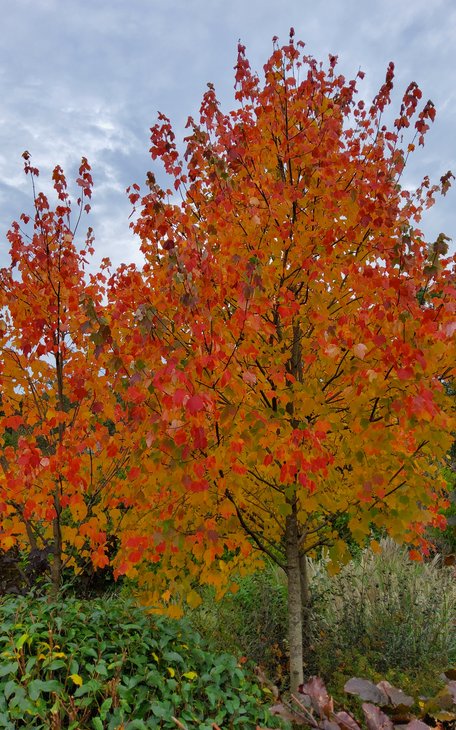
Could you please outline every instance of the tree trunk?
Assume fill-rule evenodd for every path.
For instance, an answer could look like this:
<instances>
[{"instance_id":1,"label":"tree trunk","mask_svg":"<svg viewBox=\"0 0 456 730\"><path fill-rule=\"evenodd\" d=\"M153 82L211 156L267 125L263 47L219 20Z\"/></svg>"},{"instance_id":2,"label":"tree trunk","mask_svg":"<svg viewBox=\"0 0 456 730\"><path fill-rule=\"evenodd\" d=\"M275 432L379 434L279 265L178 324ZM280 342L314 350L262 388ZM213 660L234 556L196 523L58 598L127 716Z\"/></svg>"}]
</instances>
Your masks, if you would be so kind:
<instances>
[{"instance_id":1,"label":"tree trunk","mask_svg":"<svg viewBox=\"0 0 456 730\"><path fill-rule=\"evenodd\" d=\"M55 516L53 520L53 541L51 575L51 600L57 599L61 586L63 565L62 556L61 505L62 483L62 477L60 474L55 484L54 499ZM63 357L60 349L62 345L65 335L61 330L60 309L61 305L60 292L60 283L59 281L57 295L57 326L55 340L57 348L55 356L58 396L58 410L65 413L63 362ZM65 426L64 422L59 422L59 444L62 448L64 438Z\"/></svg>"},{"instance_id":2,"label":"tree trunk","mask_svg":"<svg viewBox=\"0 0 456 730\"><path fill-rule=\"evenodd\" d=\"M310 627L311 605L311 597L307 558L305 554L300 554L299 558L300 562L301 591L302 607L303 637L303 651L305 652L309 650L310 644Z\"/></svg>"},{"instance_id":3,"label":"tree trunk","mask_svg":"<svg viewBox=\"0 0 456 730\"><path fill-rule=\"evenodd\" d=\"M303 635L302 612L301 577L299 554L296 499L292 502L292 514L287 517L286 524L286 549L288 592L288 636L290 659L290 688L292 695L297 693L299 685L303 683Z\"/></svg>"},{"instance_id":4,"label":"tree trunk","mask_svg":"<svg viewBox=\"0 0 456 730\"><path fill-rule=\"evenodd\" d=\"M57 515L53 521L53 543L52 552L51 575L51 585L50 596L51 600L55 600L58 596L60 590L62 577L62 540L60 520L60 507L59 500L55 499Z\"/></svg>"}]
</instances>

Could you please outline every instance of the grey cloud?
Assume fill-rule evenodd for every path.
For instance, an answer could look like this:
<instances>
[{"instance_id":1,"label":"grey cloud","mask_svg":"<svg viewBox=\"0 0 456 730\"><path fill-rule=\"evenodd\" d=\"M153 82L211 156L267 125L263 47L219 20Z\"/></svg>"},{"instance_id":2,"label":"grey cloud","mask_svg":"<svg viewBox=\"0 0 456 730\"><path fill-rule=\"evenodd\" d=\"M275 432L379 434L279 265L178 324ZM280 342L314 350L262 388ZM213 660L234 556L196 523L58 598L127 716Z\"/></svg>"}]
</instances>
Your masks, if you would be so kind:
<instances>
[{"instance_id":1,"label":"grey cloud","mask_svg":"<svg viewBox=\"0 0 456 730\"><path fill-rule=\"evenodd\" d=\"M137 243L132 238L128 226L129 205L123 190L133 182L143 182L147 170L157 167L148 157L149 129L160 109L172 119L178 137L183 135L187 115L196 116L207 81L213 82L225 109L233 103L234 66L238 38L246 45L252 67L260 71L271 50L273 34L285 41L292 24L298 37L306 41L306 51L324 60L329 52L339 54L341 71L351 77L361 66L367 73L361 94L372 97L383 79L388 60L395 60L398 91L414 78L422 87L425 97L432 97L438 109L437 121L424 152L420 151L412 162L407 180L413 185L427 171L437 177L455 164L454 128L456 71L452 56L456 38L456 11L453 0L416 0L412 3L380 0L375 4L349 0L285 0L280 5L274 0L167 0L96 0L16 0L2 11L0 77L3 107L0 113L0 235L4 238L6 223L20 214L30 190L21 176L23 149L30 149L35 163L43 169L42 185L56 162L64 166L70 178L83 154L92 163L96 188L91 222L97 234L97 256L111 255L115 264L130 259L140 260ZM456 227L453 192L426 218L425 233L432 238L442 229L452 235Z\"/></svg>"}]
</instances>

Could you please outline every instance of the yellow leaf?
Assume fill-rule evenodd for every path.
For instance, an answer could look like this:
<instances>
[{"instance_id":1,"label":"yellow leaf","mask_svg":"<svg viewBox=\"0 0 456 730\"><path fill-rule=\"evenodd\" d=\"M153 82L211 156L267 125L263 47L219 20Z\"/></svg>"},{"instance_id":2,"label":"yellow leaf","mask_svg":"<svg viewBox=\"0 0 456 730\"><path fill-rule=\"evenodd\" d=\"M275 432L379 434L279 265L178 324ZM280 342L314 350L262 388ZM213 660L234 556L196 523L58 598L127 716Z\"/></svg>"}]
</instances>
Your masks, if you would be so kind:
<instances>
[{"instance_id":1,"label":"yellow leaf","mask_svg":"<svg viewBox=\"0 0 456 730\"><path fill-rule=\"evenodd\" d=\"M3 550L7 551L16 544L16 539L12 536L8 535L4 537L3 537L0 544Z\"/></svg>"},{"instance_id":2,"label":"yellow leaf","mask_svg":"<svg viewBox=\"0 0 456 730\"><path fill-rule=\"evenodd\" d=\"M73 544L75 548L79 550L82 549L85 543L86 539L81 535L77 535L74 539Z\"/></svg>"},{"instance_id":3,"label":"yellow leaf","mask_svg":"<svg viewBox=\"0 0 456 730\"><path fill-rule=\"evenodd\" d=\"M198 676L196 672L194 671L190 671L183 673L183 677L188 678L186 679L192 680L196 678Z\"/></svg>"},{"instance_id":4,"label":"yellow leaf","mask_svg":"<svg viewBox=\"0 0 456 730\"><path fill-rule=\"evenodd\" d=\"M155 661L158 662L159 662L159 658L155 652L152 652L152 656Z\"/></svg>"},{"instance_id":5,"label":"yellow leaf","mask_svg":"<svg viewBox=\"0 0 456 730\"><path fill-rule=\"evenodd\" d=\"M340 565L335 562L331 560L331 561L328 562L327 567L327 571L330 576L333 576L340 572Z\"/></svg>"},{"instance_id":6,"label":"yellow leaf","mask_svg":"<svg viewBox=\"0 0 456 730\"><path fill-rule=\"evenodd\" d=\"M191 608L195 608L199 606L201 604L202 600L199 594L194 590L192 590L187 594L186 599L187 603L190 607Z\"/></svg>"},{"instance_id":7,"label":"yellow leaf","mask_svg":"<svg viewBox=\"0 0 456 730\"><path fill-rule=\"evenodd\" d=\"M373 552L377 554L382 552L382 548L380 544L379 544L377 540L372 540L370 543L370 547Z\"/></svg>"},{"instance_id":8,"label":"yellow leaf","mask_svg":"<svg viewBox=\"0 0 456 730\"><path fill-rule=\"evenodd\" d=\"M173 618L180 619L183 615L183 611L181 607L176 604L173 604L167 608L167 615Z\"/></svg>"},{"instance_id":9,"label":"yellow leaf","mask_svg":"<svg viewBox=\"0 0 456 730\"><path fill-rule=\"evenodd\" d=\"M171 667L168 667L167 669L171 677L174 677L175 675L175 669Z\"/></svg>"},{"instance_id":10,"label":"yellow leaf","mask_svg":"<svg viewBox=\"0 0 456 730\"><path fill-rule=\"evenodd\" d=\"M81 686L83 683L82 677L80 675L76 674L71 674L70 677L75 684L79 686Z\"/></svg>"},{"instance_id":11,"label":"yellow leaf","mask_svg":"<svg viewBox=\"0 0 456 730\"><path fill-rule=\"evenodd\" d=\"M25 633L16 641L16 649L21 649L25 642L27 642L29 638L29 634Z\"/></svg>"}]
</instances>

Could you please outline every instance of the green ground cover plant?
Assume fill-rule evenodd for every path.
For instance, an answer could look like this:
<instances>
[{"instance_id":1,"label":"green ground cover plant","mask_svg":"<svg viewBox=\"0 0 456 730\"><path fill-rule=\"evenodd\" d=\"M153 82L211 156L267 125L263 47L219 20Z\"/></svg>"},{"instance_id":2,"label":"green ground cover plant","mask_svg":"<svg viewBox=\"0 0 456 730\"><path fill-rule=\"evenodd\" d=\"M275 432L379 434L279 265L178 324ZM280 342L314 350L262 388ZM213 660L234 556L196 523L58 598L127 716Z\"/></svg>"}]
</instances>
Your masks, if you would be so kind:
<instances>
[{"instance_id":1,"label":"green ground cover plant","mask_svg":"<svg viewBox=\"0 0 456 730\"><path fill-rule=\"evenodd\" d=\"M251 728L257 725L276 727L280 720L272 719L264 703L270 699L246 667L240 665L233 655L208 651L196 633L183 623L148 614L128 600L113 597L105 600L82 601L75 598L62 599L51 604L46 599L30 596L2 598L0 604L0 728L11 730L22 727L37 730L65 728L72 730L123 730L184 727L188 730L211 730L214 722L224 728Z\"/></svg>"}]
</instances>

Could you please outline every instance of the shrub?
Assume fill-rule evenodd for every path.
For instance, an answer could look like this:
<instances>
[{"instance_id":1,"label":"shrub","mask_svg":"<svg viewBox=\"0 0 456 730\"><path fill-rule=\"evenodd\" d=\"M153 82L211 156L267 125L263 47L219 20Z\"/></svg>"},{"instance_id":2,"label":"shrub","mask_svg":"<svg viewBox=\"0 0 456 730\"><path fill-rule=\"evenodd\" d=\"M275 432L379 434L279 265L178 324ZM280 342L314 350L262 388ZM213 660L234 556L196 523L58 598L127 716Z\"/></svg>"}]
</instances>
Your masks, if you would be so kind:
<instances>
[{"instance_id":1,"label":"shrub","mask_svg":"<svg viewBox=\"0 0 456 730\"><path fill-rule=\"evenodd\" d=\"M0 603L0 728L60 728L102 730L145 728L176 728L175 717L188 729L210 730L214 722L226 728L254 728L257 723L273 727L274 723L263 703L268 697L232 655L211 653L204 648L198 635L181 622L150 615L130 602L113 598L83 602L72 597L54 604L29 596L4 598Z\"/></svg>"},{"instance_id":2,"label":"shrub","mask_svg":"<svg viewBox=\"0 0 456 730\"><path fill-rule=\"evenodd\" d=\"M189 617L192 624L214 648L220 650L224 648L234 653L244 655L265 669L270 679L280 686L287 682L288 668L287 647L287 596L286 579L274 565L266 564L264 570L239 579L237 593L227 595L219 602L215 601L213 593L209 590L203 593L203 602L198 608L190 612Z\"/></svg>"},{"instance_id":3,"label":"shrub","mask_svg":"<svg viewBox=\"0 0 456 730\"><path fill-rule=\"evenodd\" d=\"M316 665L325 678L329 679L337 672L342 672L345 677L354 674L366 676L366 672L384 674L392 671L412 674L419 671L423 678L431 667L441 671L456 658L456 637L454 629L456 617L456 587L450 570L439 567L437 559L428 563L410 562L406 550L389 541L383 541L380 555L366 549L358 560L354 560L344 567L338 575L329 577L320 565L315 565L312 583L313 595L313 641ZM357 666L362 658L364 667Z\"/></svg>"}]
</instances>

